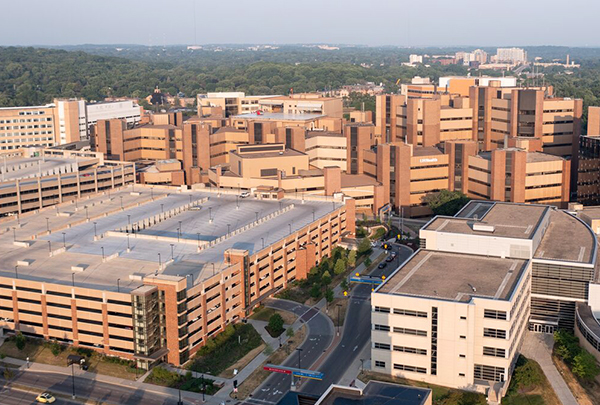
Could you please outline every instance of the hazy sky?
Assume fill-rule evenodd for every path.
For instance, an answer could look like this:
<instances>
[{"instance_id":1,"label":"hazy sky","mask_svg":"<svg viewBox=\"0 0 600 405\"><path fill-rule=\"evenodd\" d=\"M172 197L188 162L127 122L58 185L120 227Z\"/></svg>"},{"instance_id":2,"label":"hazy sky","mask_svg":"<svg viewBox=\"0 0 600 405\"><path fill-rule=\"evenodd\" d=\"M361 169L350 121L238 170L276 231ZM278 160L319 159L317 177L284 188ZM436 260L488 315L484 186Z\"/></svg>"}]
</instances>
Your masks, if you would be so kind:
<instances>
[{"instance_id":1,"label":"hazy sky","mask_svg":"<svg viewBox=\"0 0 600 405\"><path fill-rule=\"evenodd\" d=\"M548 45L587 46L600 45L600 36L597 29L600 4L599 0L531 0L350 0L216 0L20 0L2 2L2 18L0 24L0 45L140 44L149 45L194 44L194 1L196 10L196 35L198 44L223 43L329 43L412 46L497 45Z\"/></svg>"}]
</instances>

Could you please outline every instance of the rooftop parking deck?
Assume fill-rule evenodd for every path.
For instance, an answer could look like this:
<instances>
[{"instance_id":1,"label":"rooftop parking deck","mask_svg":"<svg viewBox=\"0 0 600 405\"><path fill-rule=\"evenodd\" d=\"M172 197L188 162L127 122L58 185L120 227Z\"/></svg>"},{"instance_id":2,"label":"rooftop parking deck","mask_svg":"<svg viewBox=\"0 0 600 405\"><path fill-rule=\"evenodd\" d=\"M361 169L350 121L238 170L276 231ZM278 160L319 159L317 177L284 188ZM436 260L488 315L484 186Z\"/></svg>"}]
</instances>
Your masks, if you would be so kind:
<instances>
[{"instance_id":1,"label":"rooftop parking deck","mask_svg":"<svg viewBox=\"0 0 600 405\"><path fill-rule=\"evenodd\" d=\"M280 201L238 197L234 194L220 194L210 191L179 192L175 189L137 186L133 195L131 186L113 193L72 204L43 210L37 216L25 216L19 219L19 226L16 218L0 223L0 274L8 276L35 280L71 284L73 275L76 285L92 288L116 289L119 278L121 290L139 287L140 281L130 280L130 276L141 277L156 273L170 275L191 276L193 283L202 280L223 268L224 253L228 248L248 250L250 255L294 232L342 206L340 201L284 199ZM130 232L133 225L161 214L168 216L157 223ZM15 246L12 239L32 243L30 247ZM15 266L26 259L30 265L20 265L15 273ZM65 246L67 252L56 252ZM211 247L206 244L217 241ZM72 266L79 267L74 273Z\"/></svg>"}]
</instances>

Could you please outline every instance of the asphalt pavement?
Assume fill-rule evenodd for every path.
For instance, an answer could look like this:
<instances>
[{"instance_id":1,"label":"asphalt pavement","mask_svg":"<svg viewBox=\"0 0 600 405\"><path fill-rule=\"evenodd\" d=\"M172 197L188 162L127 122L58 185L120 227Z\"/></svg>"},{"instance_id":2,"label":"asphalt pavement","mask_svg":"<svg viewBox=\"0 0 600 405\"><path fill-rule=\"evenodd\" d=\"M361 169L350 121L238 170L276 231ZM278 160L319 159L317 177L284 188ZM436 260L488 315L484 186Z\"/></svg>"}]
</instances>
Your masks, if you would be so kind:
<instances>
[{"instance_id":1,"label":"asphalt pavement","mask_svg":"<svg viewBox=\"0 0 600 405\"><path fill-rule=\"evenodd\" d=\"M75 376L75 388L77 398L93 399L102 403L118 405L177 405L178 397L154 391L150 391L130 386L124 386L80 378ZM0 404L33 404L38 393L47 392L55 394L61 394L67 397L71 397L73 387L71 375L47 372L34 372L29 370L17 372L12 382L21 386L36 387L27 392L9 388L4 377L0 375ZM201 404L187 397L186 393L182 391L182 398L184 405ZM72 404L72 401L57 397L55 404Z\"/></svg>"},{"instance_id":2,"label":"asphalt pavement","mask_svg":"<svg viewBox=\"0 0 600 405\"><path fill-rule=\"evenodd\" d=\"M348 368L343 365L350 365L355 361L366 345L370 344L371 328L371 306L370 302L371 286L360 284L353 288L349 297L350 301L346 315L342 337L341 341L317 370L324 374L323 380L310 380L300 387L300 391L316 395L320 395L326 391L331 384L338 383ZM383 275L388 276L398 268L412 253L411 249L392 244L392 250L398 254L394 261L387 263L386 267L382 269L376 267L370 274L378 277Z\"/></svg>"},{"instance_id":3,"label":"asphalt pavement","mask_svg":"<svg viewBox=\"0 0 600 405\"><path fill-rule=\"evenodd\" d=\"M334 330L333 324L329 318L317 309L291 301L276 299L269 299L265 301L265 306L287 311L292 312L306 323L308 330L308 334L303 344L299 346L300 352L287 358L283 365L291 367L298 367L308 369L323 353L329 346L333 338ZM276 373L272 373L258 389L244 402L257 404L276 403L289 391L291 384L291 379L290 375Z\"/></svg>"}]
</instances>

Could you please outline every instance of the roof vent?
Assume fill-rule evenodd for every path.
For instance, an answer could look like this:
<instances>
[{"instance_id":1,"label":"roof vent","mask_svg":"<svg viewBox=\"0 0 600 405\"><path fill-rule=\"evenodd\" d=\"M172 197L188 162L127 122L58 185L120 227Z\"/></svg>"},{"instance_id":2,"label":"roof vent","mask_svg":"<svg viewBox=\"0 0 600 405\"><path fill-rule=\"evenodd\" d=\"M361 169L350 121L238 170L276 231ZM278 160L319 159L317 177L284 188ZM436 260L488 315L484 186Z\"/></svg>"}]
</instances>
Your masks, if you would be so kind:
<instances>
[{"instance_id":1,"label":"roof vent","mask_svg":"<svg viewBox=\"0 0 600 405\"><path fill-rule=\"evenodd\" d=\"M476 231L492 233L495 231L495 226L487 224L479 223L474 223L473 226L473 230Z\"/></svg>"},{"instance_id":2,"label":"roof vent","mask_svg":"<svg viewBox=\"0 0 600 405\"><path fill-rule=\"evenodd\" d=\"M473 292L477 292L476 288L472 285L473 284L468 283L469 287L471 288Z\"/></svg>"}]
</instances>

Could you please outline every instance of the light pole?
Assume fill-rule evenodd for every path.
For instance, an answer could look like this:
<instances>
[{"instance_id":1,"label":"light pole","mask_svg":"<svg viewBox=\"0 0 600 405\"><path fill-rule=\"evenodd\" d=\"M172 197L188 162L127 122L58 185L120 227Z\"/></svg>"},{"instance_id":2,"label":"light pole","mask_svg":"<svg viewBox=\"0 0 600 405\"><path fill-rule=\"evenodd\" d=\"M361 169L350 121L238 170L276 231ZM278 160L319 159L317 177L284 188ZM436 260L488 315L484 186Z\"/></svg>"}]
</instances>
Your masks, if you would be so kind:
<instances>
[{"instance_id":1,"label":"light pole","mask_svg":"<svg viewBox=\"0 0 600 405\"><path fill-rule=\"evenodd\" d=\"M197 233L197 239L198 249L200 246L200 233Z\"/></svg>"},{"instance_id":2,"label":"light pole","mask_svg":"<svg viewBox=\"0 0 600 405\"><path fill-rule=\"evenodd\" d=\"M300 348L296 348L296 351L298 351L298 369L301 369L301 352L304 350ZM300 378L299 376L298 383L299 384L300 382Z\"/></svg>"},{"instance_id":3,"label":"light pole","mask_svg":"<svg viewBox=\"0 0 600 405\"><path fill-rule=\"evenodd\" d=\"M63 238L63 247L66 248L66 233L64 232L62 232Z\"/></svg>"},{"instance_id":4,"label":"light pole","mask_svg":"<svg viewBox=\"0 0 600 405\"><path fill-rule=\"evenodd\" d=\"M86 214L86 220L89 220L89 215L88 208L89 207L85 206Z\"/></svg>"},{"instance_id":5,"label":"light pole","mask_svg":"<svg viewBox=\"0 0 600 405\"><path fill-rule=\"evenodd\" d=\"M264 248L264 238L261 237L262 245L263 250Z\"/></svg>"},{"instance_id":6,"label":"light pole","mask_svg":"<svg viewBox=\"0 0 600 405\"><path fill-rule=\"evenodd\" d=\"M162 267L161 255L162 254L158 253L159 267L160 270Z\"/></svg>"},{"instance_id":7,"label":"light pole","mask_svg":"<svg viewBox=\"0 0 600 405\"><path fill-rule=\"evenodd\" d=\"M180 240L180 228L177 228L177 239L179 243Z\"/></svg>"},{"instance_id":8,"label":"light pole","mask_svg":"<svg viewBox=\"0 0 600 405\"><path fill-rule=\"evenodd\" d=\"M291 228L291 224L288 224L289 230L289 231L290 236L292 231Z\"/></svg>"},{"instance_id":9,"label":"light pole","mask_svg":"<svg viewBox=\"0 0 600 405\"><path fill-rule=\"evenodd\" d=\"M121 210L125 209L123 207L123 196L120 196L120 200Z\"/></svg>"},{"instance_id":10,"label":"light pole","mask_svg":"<svg viewBox=\"0 0 600 405\"><path fill-rule=\"evenodd\" d=\"M120 278L118 278L117 281L117 287L119 293L120 291Z\"/></svg>"},{"instance_id":11,"label":"light pole","mask_svg":"<svg viewBox=\"0 0 600 405\"><path fill-rule=\"evenodd\" d=\"M13 242L16 242L16 228L13 227Z\"/></svg>"},{"instance_id":12,"label":"light pole","mask_svg":"<svg viewBox=\"0 0 600 405\"><path fill-rule=\"evenodd\" d=\"M227 224L228 230L227 234L229 235L230 233L230 224Z\"/></svg>"},{"instance_id":13,"label":"light pole","mask_svg":"<svg viewBox=\"0 0 600 405\"><path fill-rule=\"evenodd\" d=\"M104 261L105 258L104 253L104 248L102 245L101 249L102 253L102 260Z\"/></svg>"},{"instance_id":14,"label":"light pole","mask_svg":"<svg viewBox=\"0 0 600 405\"><path fill-rule=\"evenodd\" d=\"M15 268L15 278L18 279L18 265L16 265Z\"/></svg>"},{"instance_id":15,"label":"light pole","mask_svg":"<svg viewBox=\"0 0 600 405\"><path fill-rule=\"evenodd\" d=\"M256 223L258 220L258 212L255 212Z\"/></svg>"},{"instance_id":16,"label":"light pole","mask_svg":"<svg viewBox=\"0 0 600 405\"><path fill-rule=\"evenodd\" d=\"M212 207L209 207L209 222L212 222Z\"/></svg>"},{"instance_id":17,"label":"light pole","mask_svg":"<svg viewBox=\"0 0 600 405\"><path fill-rule=\"evenodd\" d=\"M179 222L179 226L178 231L179 229L180 236L182 236L182 221L177 221ZM179 235L178 237L178 242L179 240Z\"/></svg>"},{"instance_id":18,"label":"light pole","mask_svg":"<svg viewBox=\"0 0 600 405\"><path fill-rule=\"evenodd\" d=\"M93 222L94 228L94 232L96 238L97 236L97 223L95 222Z\"/></svg>"},{"instance_id":19,"label":"light pole","mask_svg":"<svg viewBox=\"0 0 600 405\"><path fill-rule=\"evenodd\" d=\"M75 379L74 374L73 361L71 361L72 377L72 398L74 399L76 398L75 389Z\"/></svg>"},{"instance_id":20,"label":"light pole","mask_svg":"<svg viewBox=\"0 0 600 405\"><path fill-rule=\"evenodd\" d=\"M130 219L131 215L129 214L127 215L128 221L128 226L132 225L131 224Z\"/></svg>"},{"instance_id":21,"label":"light pole","mask_svg":"<svg viewBox=\"0 0 600 405\"><path fill-rule=\"evenodd\" d=\"M153 187L151 187L151 200L153 201L154 200L153 195Z\"/></svg>"},{"instance_id":22,"label":"light pole","mask_svg":"<svg viewBox=\"0 0 600 405\"><path fill-rule=\"evenodd\" d=\"M48 217L44 218L46 219L47 225L47 231L50 232L49 223L49 219Z\"/></svg>"},{"instance_id":23,"label":"light pole","mask_svg":"<svg viewBox=\"0 0 600 405\"><path fill-rule=\"evenodd\" d=\"M339 337L340 331L340 309L342 305L338 303L339 304L336 304L338 310L337 323L337 334Z\"/></svg>"},{"instance_id":24,"label":"light pole","mask_svg":"<svg viewBox=\"0 0 600 405\"><path fill-rule=\"evenodd\" d=\"M312 210L313 222L315 221L315 210L314 209Z\"/></svg>"},{"instance_id":25,"label":"light pole","mask_svg":"<svg viewBox=\"0 0 600 405\"><path fill-rule=\"evenodd\" d=\"M212 265L213 277L215 274L215 264L213 263L211 263Z\"/></svg>"},{"instance_id":26,"label":"light pole","mask_svg":"<svg viewBox=\"0 0 600 405\"><path fill-rule=\"evenodd\" d=\"M73 288L75 285L74 281L75 273L72 273L72 284Z\"/></svg>"},{"instance_id":27,"label":"light pole","mask_svg":"<svg viewBox=\"0 0 600 405\"><path fill-rule=\"evenodd\" d=\"M174 260L174 244L170 244L171 248L172 260Z\"/></svg>"},{"instance_id":28,"label":"light pole","mask_svg":"<svg viewBox=\"0 0 600 405\"><path fill-rule=\"evenodd\" d=\"M129 233L127 233L127 248L129 252L130 249L130 244L129 237Z\"/></svg>"}]
</instances>

